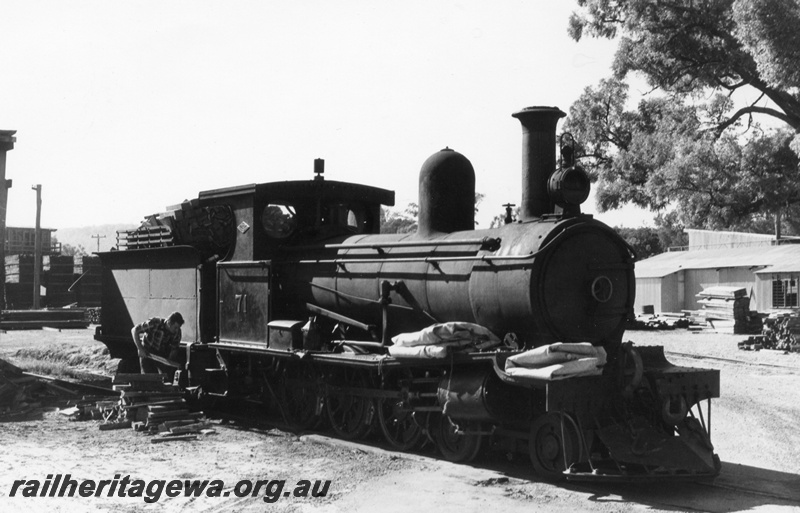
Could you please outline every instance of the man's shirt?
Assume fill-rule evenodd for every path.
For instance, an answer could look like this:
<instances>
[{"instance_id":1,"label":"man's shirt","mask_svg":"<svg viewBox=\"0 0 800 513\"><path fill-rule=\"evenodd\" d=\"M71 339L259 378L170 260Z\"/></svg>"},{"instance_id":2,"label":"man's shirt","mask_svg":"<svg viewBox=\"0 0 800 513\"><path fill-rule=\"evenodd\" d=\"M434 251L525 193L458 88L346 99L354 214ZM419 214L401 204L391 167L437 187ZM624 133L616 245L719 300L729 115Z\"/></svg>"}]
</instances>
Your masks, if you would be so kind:
<instances>
[{"instance_id":1,"label":"man's shirt","mask_svg":"<svg viewBox=\"0 0 800 513\"><path fill-rule=\"evenodd\" d=\"M179 329L174 333L170 332L167 328L165 319L154 317L139 325L138 329L143 332L143 336L142 340L144 348L149 352L158 356L169 357L171 350L177 348L181 339L181 330Z\"/></svg>"}]
</instances>

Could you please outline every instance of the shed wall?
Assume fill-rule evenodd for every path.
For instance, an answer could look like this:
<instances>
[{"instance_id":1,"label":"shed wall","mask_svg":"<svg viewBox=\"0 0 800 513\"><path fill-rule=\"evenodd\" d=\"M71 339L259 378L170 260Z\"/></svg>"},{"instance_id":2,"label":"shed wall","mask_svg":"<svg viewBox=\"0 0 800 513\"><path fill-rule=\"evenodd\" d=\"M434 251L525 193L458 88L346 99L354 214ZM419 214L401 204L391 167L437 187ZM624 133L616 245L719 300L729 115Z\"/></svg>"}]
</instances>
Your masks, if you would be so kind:
<instances>
[{"instance_id":1,"label":"shed wall","mask_svg":"<svg viewBox=\"0 0 800 513\"><path fill-rule=\"evenodd\" d=\"M642 313L644 305L653 305L655 312L662 312L662 300L661 298L662 278L636 278L636 295L634 305L634 313Z\"/></svg>"},{"instance_id":2,"label":"shed wall","mask_svg":"<svg viewBox=\"0 0 800 513\"><path fill-rule=\"evenodd\" d=\"M652 305L655 312L679 312L681 309L681 299L679 293L679 273L674 273L661 278L638 278L636 281L636 296L633 310L637 313L641 313L646 305Z\"/></svg>"},{"instance_id":3,"label":"shed wall","mask_svg":"<svg viewBox=\"0 0 800 513\"><path fill-rule=\"evenodd\" d=\"M697 301L696 295L704 289L720 285L719 280L719 272L715 269L693 269L691 270L686 270L684 309L697 310L702 307Z\"/></svg>"},{"instance_id":4,"label":"shed wall","mask_svg":"<svg viewBox=\"0 0 800 513\"><path fill-rule=\"evenodd\" d=\"M755 280L753 297L751 300L750 309L761 312L765 312L772 308L772 281L776 275L772 274L757 274Z\"/></svg>"}]
</instances>

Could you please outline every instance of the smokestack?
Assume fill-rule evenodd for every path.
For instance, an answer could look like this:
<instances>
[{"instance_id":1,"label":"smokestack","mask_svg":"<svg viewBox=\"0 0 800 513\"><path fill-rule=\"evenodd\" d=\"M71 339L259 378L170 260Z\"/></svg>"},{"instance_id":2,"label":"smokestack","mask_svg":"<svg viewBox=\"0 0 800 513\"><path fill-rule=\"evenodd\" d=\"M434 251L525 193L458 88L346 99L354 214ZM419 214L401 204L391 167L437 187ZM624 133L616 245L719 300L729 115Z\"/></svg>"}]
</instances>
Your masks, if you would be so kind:
<instances>
[{"instance_id":1,"label":"smokestack","mask_svg":"<svg viewBox=\"0 0 800 513\"><path fill-rule=\"evenodd\" d=\"M511 115L521 121L523 134L522 155L522 194L520 214L522 220L526 220L539 217L554 211L554 206L548 194L547 189L548 178L556 168L556 127L558 120L567 115L556 107L529 107Z\"/></svg>"}]
</instances>

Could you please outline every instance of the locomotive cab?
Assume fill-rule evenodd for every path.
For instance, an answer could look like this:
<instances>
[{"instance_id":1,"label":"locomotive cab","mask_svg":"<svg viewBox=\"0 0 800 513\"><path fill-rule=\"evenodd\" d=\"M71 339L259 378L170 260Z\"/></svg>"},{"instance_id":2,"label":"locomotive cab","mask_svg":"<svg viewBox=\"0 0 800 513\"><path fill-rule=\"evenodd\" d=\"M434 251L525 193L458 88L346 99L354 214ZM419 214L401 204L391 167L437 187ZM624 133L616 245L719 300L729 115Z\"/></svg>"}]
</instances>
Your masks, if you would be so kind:
<instances>
[{"instance_id":1,"label":"locomotive cab","mask_svg":"<svg viewBox=\"0 0 800 513\"><path fill-rule=\"evenodd\" d=\"M274 305L279 315L303 318L304 314L280 298L280 287L273 287L273 276L268 271L272 262L288 245L379 231L381 205L394 205L394 195L392 191L364 185L325 180L319 175L313 180L264 183L202 191L196 199L169 207L163 212L147 216L140 228L119 234L116 251L99 253L103 266L102 323L94 337L109 348L112 357L126 359L125 369L137 365L135 348L130 339L130 330L136 324L171 311L181 311L186 321L183 330L183 341L208 343L219 339L221 329L230 333L230 322L237 325L233 339L256 340L266 345L266 324L272 320ZM234 278L233 302L238 301L239 314L226 318L224 314L232 307L223 305L222 316L216 306L220 301L217 265L226 262L254 262L265 271L259 271L257 281L262 289L263 304L255 305L256 296L251 294L250 315L245 318L241 315L243 292L237 291L247 280L241 277Z\"/></svg>"},{"instance_id":2,"label":"locomotive cab","mask_svg":"<svg viewBox=\"0 0 800 513\"><path fill-rule=\"evenodd\" d=\"M270 260L276 257L283 247L299 241L320 240L341 235L378 233L380 229L380 205L394 206L394 192L383 189L350 183L324 180L319 176L313 180L264 183L240 187L204 191L199 194L199 203L204 206L226 205L232 208L235 216L235 240L232 250L223 260L237 261Z\"/></svg>"}]
</instances>

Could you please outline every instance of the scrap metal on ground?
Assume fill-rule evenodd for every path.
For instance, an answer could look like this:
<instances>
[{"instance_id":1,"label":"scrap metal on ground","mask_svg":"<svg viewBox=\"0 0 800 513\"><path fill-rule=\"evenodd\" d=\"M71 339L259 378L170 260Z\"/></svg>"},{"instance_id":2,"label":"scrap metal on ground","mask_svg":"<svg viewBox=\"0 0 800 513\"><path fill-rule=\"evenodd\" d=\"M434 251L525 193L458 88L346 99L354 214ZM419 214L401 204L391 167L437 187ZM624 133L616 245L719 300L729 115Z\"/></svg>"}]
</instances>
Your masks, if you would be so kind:
<instances>
[{"instance_id":1,"label":"scrap metal on ground","mask_svg":"<svg viewBox=\"0 0 800 513\"><path fill-rule=\"evenodd\" d=\"M25 372L20 368L0 358L0 422L16 421L24 418L28 415L36 412L47 401L67 396L77 396L78 392L66 388L37 376Z\"/></svg>"}]
</instances>

